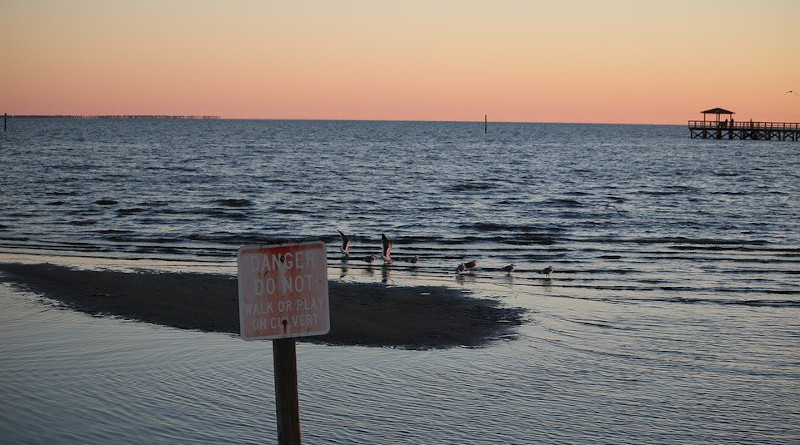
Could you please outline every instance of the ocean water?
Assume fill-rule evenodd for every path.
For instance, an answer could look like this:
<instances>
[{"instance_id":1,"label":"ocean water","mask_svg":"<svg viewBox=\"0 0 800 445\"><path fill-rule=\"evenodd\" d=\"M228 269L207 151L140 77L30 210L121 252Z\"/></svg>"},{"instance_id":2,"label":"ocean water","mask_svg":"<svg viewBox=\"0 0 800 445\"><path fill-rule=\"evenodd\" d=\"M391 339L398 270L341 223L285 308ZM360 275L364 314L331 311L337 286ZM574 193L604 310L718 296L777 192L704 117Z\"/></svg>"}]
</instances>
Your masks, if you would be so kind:
<instances>
[{"instance_id":1,"label":"ocean water","mask_svg":"<svg viewBox=\"0 0 800 445\"><path fill-rule=\"evenodd\" d=\"M181 269L235 272L235 250L242 245L320 239L328 243L330 279L382 283L389 285L440 284L528 309L528 320L513 337L493 342L483 348L423 351L298 345L302 428L305 443L798 443L800 431L800 146L790 142L692 140L683 126L490 123L488 135L479 123L64 119L12 119L0 140L0 260L53 261L90 267ZM270 342L247 343L230 336L191 332L69 312L5 284L0 289L0 443L250 443L275 441ZM387 267L366 264L361 257L379 253L381 232L395 240L395 262ZM355 236L350 260L341 259L337 228ZM475 259L480 267L472 274L455 274L456 264ZM518 269L510 276L499 269L512 262ZM416 255L421 261L414 267L401 260ZM548 265L556 270L550 278L539 272Z\"/></svg>"}]
</instances>

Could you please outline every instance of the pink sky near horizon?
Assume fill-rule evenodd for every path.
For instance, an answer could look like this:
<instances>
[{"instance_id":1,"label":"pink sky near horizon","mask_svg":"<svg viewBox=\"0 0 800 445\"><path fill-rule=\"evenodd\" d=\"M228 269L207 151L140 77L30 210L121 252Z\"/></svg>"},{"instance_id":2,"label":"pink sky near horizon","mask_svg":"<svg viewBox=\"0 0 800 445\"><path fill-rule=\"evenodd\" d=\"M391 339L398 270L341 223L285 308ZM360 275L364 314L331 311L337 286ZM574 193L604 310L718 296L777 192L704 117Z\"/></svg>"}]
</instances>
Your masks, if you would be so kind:
<instances>
[{"instance_id":1,"label":"pink sky near horizon","mask_svg":"<svg viewBox=\"0 0 800 445\"><path fill-rule=\"evenodd\" d=\"M735 111L737 120L800 121L800 97L785 92L800 91L800 2L787 0L706 2L685 1L649 2L629 0L544 2L540 1L309 1L285 2L242 0L227 3L207 0L136 1L106 0L0 0L0 112L15 114L121 114L218 115L224 118L428 120L478 121L487 113L492 121L685 124L686 120L699 118L701 110L718 106Z\"/></svg>"}]
</instances>

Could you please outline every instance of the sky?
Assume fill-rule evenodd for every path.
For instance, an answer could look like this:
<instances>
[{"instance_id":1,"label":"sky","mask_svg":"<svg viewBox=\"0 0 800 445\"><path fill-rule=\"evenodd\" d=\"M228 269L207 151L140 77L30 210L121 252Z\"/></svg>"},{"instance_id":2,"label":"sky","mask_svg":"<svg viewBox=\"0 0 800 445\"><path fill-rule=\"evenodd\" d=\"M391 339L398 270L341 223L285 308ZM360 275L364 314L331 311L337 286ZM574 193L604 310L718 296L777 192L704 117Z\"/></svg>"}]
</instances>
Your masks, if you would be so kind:
<instances>
[{"instance_id":1,"label":"sky","mask_svg":"<svg viewBox=\"0 0 800 445\"><path fill-rule=\"evenodd\" d=\"M725 1L567 0L417 1L343 0L311 1L231 0L0 0L0 111L12 114L120 114L213 115L234 119L316 119L482 121L487 114L490 121L685 124L687 120L703 118L699 111L718 106L734 111L736 120L800 122L800 96L785 93L792 89L800 94L800 0Z\"/></svg>"}]
</instances>

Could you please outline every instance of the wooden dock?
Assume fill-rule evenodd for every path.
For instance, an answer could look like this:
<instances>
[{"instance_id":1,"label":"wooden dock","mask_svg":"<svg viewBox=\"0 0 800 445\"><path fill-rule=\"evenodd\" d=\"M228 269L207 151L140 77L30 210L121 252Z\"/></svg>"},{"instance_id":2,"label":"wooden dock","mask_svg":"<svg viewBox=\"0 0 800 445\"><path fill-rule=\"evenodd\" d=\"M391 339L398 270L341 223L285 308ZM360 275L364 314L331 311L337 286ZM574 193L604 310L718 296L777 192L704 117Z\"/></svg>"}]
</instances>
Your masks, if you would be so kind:
<instances>
[{"instance_id":1,"label":"wooden dock","mask_svg":"<svg viewBox=\"0 0 800 445\"><path fill-rule=\"evenodd\" d=\"M725 122L694 120L689 120L688 123L691 138L716 139L742 139L765 140L792 141L800 141L800 123L772 122Z\"/></svg>"},{"instance_id":2,"label":"wooden dock","mask_svg":"<svg viewBox=\"0 0 800 445\"><path fill-rule=\"evenodd\" d=\"M800 141L800 123L774 122L755 122L751 120L746 122L738 122L733 119L734 112L720 108L713 108L702 112L704 120L689 120L688 124L691 138L716 139L739 139L793 141ZM732 117L730 119L720 120L723 115ZM712 120L706 119L709 114L716 118Z\"/></svg>"}]
</instances>

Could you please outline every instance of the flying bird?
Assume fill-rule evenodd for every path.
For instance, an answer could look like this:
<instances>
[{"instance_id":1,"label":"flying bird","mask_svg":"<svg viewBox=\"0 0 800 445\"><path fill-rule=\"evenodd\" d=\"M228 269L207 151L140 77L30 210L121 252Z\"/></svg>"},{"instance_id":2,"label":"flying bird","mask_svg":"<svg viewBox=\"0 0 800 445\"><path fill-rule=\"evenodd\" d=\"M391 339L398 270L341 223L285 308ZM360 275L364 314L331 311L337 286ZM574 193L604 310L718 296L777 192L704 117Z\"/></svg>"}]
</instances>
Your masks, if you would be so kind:
<instances>
[{"instance_id":1,"label":"flying bird","mask_svg":"<svg viewBox=\"0 0 800 445\"><path fill-rule=\"evenodd\" d=\"M621 215L621 213L619 209L615 206L611 204L606 204L601 207L603 207L608 209L612 209L616 211L617 213Z\"/></svg>"},{"instance_id":2,"label":"flying bird","mask_svg":"<svg viewBox=\"0 0 800 445\"><path fill-rule=\"evenodd\" d=\"M791 94L789 93L796 95L796 96L800 96L799 94L792 90L788 90L785 94L785 95L787 94Z\"/></svg>"},{"instance_id":3,"label":"flying bird","mask_svg":"<svg viewBox=\"0 0 800 445\"><path fill-rule=\"evenodd\" d=\"M392 263L391 255L391 251L394 246L394 241L390 242L386 236L382 233L382 257L385 263Z\"/></svg>"},{"instance_id":4,"label":"flying bird","mask_svg":"<svg viewBox=\"0 0 800 445\"><path fill-rule=\"evenodd\" d=\"M548 276L549 279L554 270L552 266L547 266L549 267L544 268L540 273Z\"/></svg>"},{"instance_id":5,"label":"flying bird","mask_svg":"<svg viewBox=\"0 0 800 445\"><path fill-rule=\"evenodd\" d=\"M342 242L341 251L344 253L345 257L349 257L349 252L351 245L352 235L347 235L342 232L343 231L337 230L339 232Z\"/></svg>"}]
</instances>

